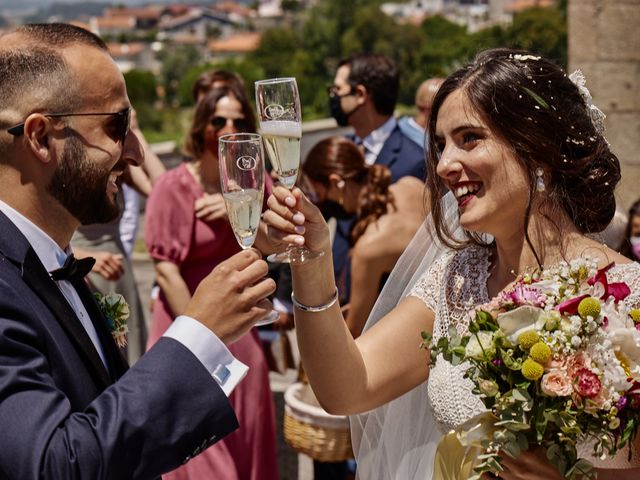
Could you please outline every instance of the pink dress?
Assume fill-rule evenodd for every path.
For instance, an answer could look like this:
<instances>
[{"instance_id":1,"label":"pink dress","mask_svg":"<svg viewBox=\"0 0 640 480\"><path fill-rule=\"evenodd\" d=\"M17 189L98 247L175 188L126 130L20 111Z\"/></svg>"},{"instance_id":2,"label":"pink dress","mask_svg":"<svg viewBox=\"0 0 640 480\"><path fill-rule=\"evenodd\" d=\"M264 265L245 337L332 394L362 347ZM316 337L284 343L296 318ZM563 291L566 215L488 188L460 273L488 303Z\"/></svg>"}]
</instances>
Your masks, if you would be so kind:
<instances>
[{"instance_id":1,"label":"pink dress","mask_svg":"<svg viewBox=\"0 0 640 480\"><path fill-rule=\"evenodd\" d=\"M238 418L240 428L181 467L163 476L164 480L274 480L278 479L274 405L268 378L268 368L255 330L230 346L229 350L236 358L250 367L248 374L239 384L230 396L230 401ZM185 164L181 164L158 179L148 200L145 211L145 239L150 256L156 260L173 262L179 266L182 276L192 294L200 281L218 264L240 250L228 220L218 220L208 223L195 218L194 201L203 195L202 187L189 172ZM162 292L154 304L147 348L154 344L169 326L174 317Z\"/></svg>"}]
</instances>

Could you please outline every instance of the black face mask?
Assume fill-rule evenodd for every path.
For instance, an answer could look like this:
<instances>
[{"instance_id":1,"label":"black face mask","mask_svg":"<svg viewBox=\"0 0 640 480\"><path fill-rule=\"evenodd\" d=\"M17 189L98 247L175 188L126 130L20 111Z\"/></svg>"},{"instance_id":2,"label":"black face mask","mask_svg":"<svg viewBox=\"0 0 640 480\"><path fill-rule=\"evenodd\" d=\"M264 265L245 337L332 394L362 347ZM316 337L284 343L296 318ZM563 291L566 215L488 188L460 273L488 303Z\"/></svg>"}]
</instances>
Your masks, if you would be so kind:
<instances>
[{"instance_id":1,"label":"black face mask","mask_svg":"<svg viewBox=\"0 0 640 480\"><path fill-rule=\"evenodd\" d=\"M343 127L348 126L348 120L351 115L356 111L358 107L357 107L349 113L345 113L341 105L341 100L343 96L335 95L329 95L329 104L330 114L336 121L339 126Z\"/></svg>"},{"instance_id":2,"label":"black face mask","mask_svg":"<svg viewBox=\"0 0 640 480\"><path fill-rule=\"evenodd\" d=\"M348 212L338 203L331 200L325 200L317 204L317 205L322 214L325 219L334 218L338 220L344 220L354 218L354 214Z\"/></svg>"}]
</instances>

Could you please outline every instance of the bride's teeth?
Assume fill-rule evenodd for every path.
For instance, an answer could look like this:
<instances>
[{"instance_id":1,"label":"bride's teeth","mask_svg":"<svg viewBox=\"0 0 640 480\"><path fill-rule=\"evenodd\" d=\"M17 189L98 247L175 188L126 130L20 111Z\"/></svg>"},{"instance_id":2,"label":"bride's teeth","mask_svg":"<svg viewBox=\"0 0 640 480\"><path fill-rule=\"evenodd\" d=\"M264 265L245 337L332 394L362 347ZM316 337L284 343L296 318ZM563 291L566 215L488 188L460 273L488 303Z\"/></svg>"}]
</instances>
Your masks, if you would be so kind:
<instances>
[{"instance_id":1,"label":"bride's teeth","mask_svg":"<svg viewBox=\"0 0 640 480\"><path fill-rule=\"evenodd\" d=\"M467 194L471 194L476 192L480 189L480 185L470 184L469 185L465 185L460 187L455 188L454 192L456 197L459 198Z\"/></svg>"}]
</instances>

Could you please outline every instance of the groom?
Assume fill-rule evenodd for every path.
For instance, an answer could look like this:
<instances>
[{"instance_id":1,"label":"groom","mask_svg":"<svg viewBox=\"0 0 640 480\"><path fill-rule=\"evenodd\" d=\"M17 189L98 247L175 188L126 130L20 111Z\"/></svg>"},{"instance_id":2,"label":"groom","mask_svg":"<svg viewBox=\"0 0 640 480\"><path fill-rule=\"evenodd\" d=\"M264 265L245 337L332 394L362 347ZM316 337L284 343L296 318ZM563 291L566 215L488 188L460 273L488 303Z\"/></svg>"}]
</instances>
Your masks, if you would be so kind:
<instances>
[{"instance_id":1,"label":"groom","mask_svg":"<svg viewBox=\"0 0 640 480\"><path fill-rule=\"evenodd\" d=\"M10 479L152 479L182 464L239 426L227 397L246 372L246 367L235 360L225 346L242 336L266 310L255 305L274 290L273 281L263 279L268 269L255 251L244 251L218 266L198 287L182 316L178 317L162 339L129 370L115 345L103 316L85 285L83 278L93 264L74 260L67 245L78 225L109 221L118 214L116 181L128 164L139 165L143 160L139 141L129 129L130 106L123 78L101 39L80 28L62 24L26 25L0 37L0 430L4 440L0 449L0 477Z\"/></svg>"}]
</instances>

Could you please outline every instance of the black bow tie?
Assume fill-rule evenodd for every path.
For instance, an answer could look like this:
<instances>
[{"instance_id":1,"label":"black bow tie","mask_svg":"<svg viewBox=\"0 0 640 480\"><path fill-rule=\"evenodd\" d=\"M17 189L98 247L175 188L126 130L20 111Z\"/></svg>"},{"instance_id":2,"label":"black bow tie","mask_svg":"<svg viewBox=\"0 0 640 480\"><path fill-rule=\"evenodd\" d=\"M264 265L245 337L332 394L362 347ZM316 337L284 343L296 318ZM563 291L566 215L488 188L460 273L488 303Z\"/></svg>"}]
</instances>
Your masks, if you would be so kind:
<instances>
[{"instance_id":1,"label":"black bow tie","mask_svg":"<svg viewBox=\"0 0 640 480\"><path fill-rule=\"evenodd\" d=\"M95 258L89 257L81 259L76 259L72 253L67 258L63 266L50 272L51 278L55 281L68 280L70 281L84 278L91 270L96 262Z\"/></svg>"}]
</instances>

